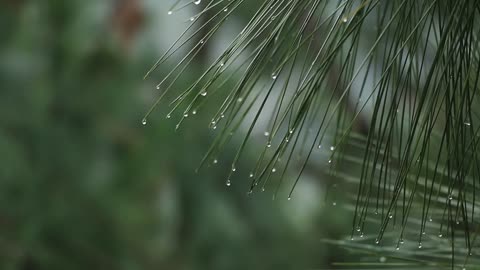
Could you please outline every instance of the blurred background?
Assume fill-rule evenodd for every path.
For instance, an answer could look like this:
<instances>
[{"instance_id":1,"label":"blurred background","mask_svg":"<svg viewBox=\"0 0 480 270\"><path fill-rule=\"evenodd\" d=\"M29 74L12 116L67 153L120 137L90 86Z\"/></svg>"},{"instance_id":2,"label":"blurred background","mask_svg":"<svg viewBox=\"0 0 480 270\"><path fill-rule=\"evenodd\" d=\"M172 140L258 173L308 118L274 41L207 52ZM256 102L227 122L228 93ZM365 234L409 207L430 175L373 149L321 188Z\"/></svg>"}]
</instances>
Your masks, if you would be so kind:
<instances>
[{"instance_id":1,"label":"blurred background","mask_svg":"<svg viewBox=\"0 0 480 270\"><path fill-rule=\"evenodd\" d=\"M159 94L155 87L161 75L169 71L170 65L161 66L152 79L142 80L146 71L188 25L188 18L198 10L194 5L168 16L167 12L172 3L166 0L121 0L99 1L94 0L70 1L59 0L37 1L3 0L0 5L0 230L0 269L325 269L351 255L335 246L327 245L322 239L339 239L349 234L351 226L350 216L342 206L325 198L325 182L319 173L309 172L296 189L296 197L288 202L285 197L274 200L268 191L247 196L248 178L239 174L232 187L225 187L225 180L231 165L220 157L217 166L194 172L215 135L207 127L208 115L198 115L198 121L190 121L175 132L175 122L165 119L168 103L160 105L143 127L141 119ZM218 53L228 40L228 32L240 30L254 10L244 10L233 15L214 43L209 43L208 52ZM190 71L185 77L197 77L210 59L208 53L197 58L198 72ZM224 151L226 156L235 152L233 145Z\"/></svg>"}]
</instances>

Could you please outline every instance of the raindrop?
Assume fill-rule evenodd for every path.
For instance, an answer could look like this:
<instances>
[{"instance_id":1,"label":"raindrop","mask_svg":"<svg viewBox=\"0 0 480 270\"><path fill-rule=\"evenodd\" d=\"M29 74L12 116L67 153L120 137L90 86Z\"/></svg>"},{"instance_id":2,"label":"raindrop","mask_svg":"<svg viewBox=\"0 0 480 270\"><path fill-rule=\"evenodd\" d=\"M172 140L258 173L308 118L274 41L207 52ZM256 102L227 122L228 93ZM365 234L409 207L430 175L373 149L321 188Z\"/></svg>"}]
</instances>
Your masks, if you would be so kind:
<instances>
[{"instance_id":1,"label":"raindrop","mask_svg":"<svg viewBox=\"0 0 480 270\"><path fill-rule=\"evenodd\" d=\"M272 173L275 173L276 172L276 168L272 168Z\"/></svg>"},{"instance_id":2,"label":"raindrop","mask_svg":"<svg viewBox=\"0 0 480 270\"><path fill-rule=\"evenodd\" d=\"M291 199L290 195L288 198L289 202Z\"/></svg>"},{"instance_id":3,"label":"raindrop","mask_svg":"<svg viewBox=\"0 0 480 270\"><path fill-rule=\"evenodd\" d=\"M329 158L328 163L332 163L332 160L330 159Z\"/></svg>"},{"instance_id":4,"label":"raindrop","mask_svg":"<svg viewBox=\"0 0 480 270\"><path fill-rule=\"evenodd\" d=\"M348 22L348 18L346 17L345 17L341 20L345 23L347 23Z\"/></svg>"},{"instance_id":5,"label":"raindrop","mask_svg":"<svg viewBox=\"0 0 480 270\"><path fill-rule=\"evenodd\" d=\"M158 86L157 84L156 89L159 90L160 88L159 84Z\"/></svg>"},{"instance_id":6,"label":"raindrop","mask_svg":"<svg viewBox=\"0 0 480 270\"><path fill-rule=\"evenodd\" d=\"M190 17L190 21L194 21L196 19L194 17Z\"/></svg>"},{"instance_id":7,"label":"raindrop","mask_svg":"<svg viewBox=\"0 0 480 270\"><path fill-rule=\"evenodd\" d=\"M387 258L383 256L382 257L381 256L379 260L381 263L385 263L387 260Z\"/></svg>"},{"instance_id":8,"label":"raindrop","mask_svg":"<svg viewBox=\"0 0 480 270\"><path fill-rule=\"evenodd\" d=\"M402 244L404 244L404 240L403 239L404 238L400 239L399 243Z\"/></svg>"},{"instance_id":9,"label":"raindrop","mask_svg":"<svg viewBox=\"0 0 480 270\"><path fill-rule=\"evenodd\" d=\"M217 158L216 160L215 158L213 161L214 164L217 164L218 162Z\"/></svg>"},{"instance_id":10,"label":"raindrop","mask_svg":"<svg viewBox=\"0 0 480 270\"><path fill-rule=\"evenodd\" d=\"M265 137L267 137L271 134L267 131L265 131L264 134Z\"/></svg>"},{"instance_id":11,"label":"raindrop","mask_svg":"<svg viewBox=\"0 0 480 270\"><path fill-rule=\"evenodd\" d=\"M471 124L470 122L465 122L464 124L468 126L472 125Z\"/></svg>"},{"instance_id":12,"label":"raindrop","mask_svg":"<svg viewBox=\"0 0 480 270\"><path fill-rule=\"evenodd\" d=\"M235 172L236 170L236 168L234 167L232 167L232 171Z\"/></svg>"},{"instance_id":13,"label":"raindrop","mask_svg":"<svg viewBox=\"0 0 480 270\"><path fill-rule=\"evenodd\" d=\"M267 144L268 149L269 148L271 147L271 143L269 141Z\"/></svg>"},{"instance_id":14,"label":"raindrop","mask_svg":"<svg viewBox=\"0 0 480 270\"><path fill-rule=\"evenodd\" d=\"M208 92L204 91L200 93L200 95L205 97L207 94L207 93Z\"/></svg>"},{"instance_id":15,"label":"raindrop","mask_svg":"<svg viewBox=\"0 0 480 270\"><path fill-rule=\"evenodd\" d=\"M172 15L174 13L172 11L168 11L167 13L168 15Z\"/></svg>"},{"instance_id":16,"label":"raindrop","mask_svg":"<svg viewBox=\"0 0 480 270\"><path fill-rule=\"evenodd\" d=\"M199 5L201 2L201 0L196 0L192 2L196 5Z\"/></svg>"},{"instance_id":17,"label":"raindrop","mask_svg":"<svg viewBox=\"0 0 480 270\"><path fill-rule=\"evenodd\" d=\"M332 205L335 206L338 204L335 202L333 202Z\"/></svg>"},{"instance_id":18,"label":"raindrop","mask_svg":"<svg viewBox=\"0 0 480 270\"><path fill-rule=\"evenodd\" d=\"M231 186L231 182L230 179L227 179L226 184L226 186Z\"/></svg>"},{"instance_id":19,"label":"raindrop","mask_svg":"<svg viewBox=\"0 0 480 270\"><path fill-rule=\"evenodd\" d=\"M169 119L171 118L171 115L169 114L167 114L166 118Z\"/></svg>"},{"instance_id":20,"label":"raindrop","mask_svg":"<svg viewBox=\"0 0 480 270\"><path fill-rule=\"evenodd\" d=\"M242 96L241 98L240 96L237 100L238 103L241 103L243 100Z\"/></svg>"},{"instance_id":21,"label":"raindrop","mask_svg":"<svg viewBox=\"0 0 480 270\"><path fill-rule=\"evenodd\" d=\"M379 244L379 240L377 238L375 241L375 244Z\"/></svg>"},{"instance_id":22,"label":"raindrop","mask_svg":"<svg viewBox=\"0 0 480 270\"><path fill-rule=\"evenodd\" d=\"M422 247L422 243L420 242L418 246L419 249L423 248Z\"/></svg>"},{"instance_id":23,"label":"raindrop","mask_svg":"<svg viewBox=\"0 0 480 270\"><path fill-rule=\"evenodd\" d=\"M335 149L334 145L333 147L332 145L330 148L331 151L334 151Z\"/></svg>"},{"instance_id":24,"label":"raindrop","mask_svg":"<svg viewBox=\"0 0 480 270\"><path fill-rule=\"evenodd\" d=\"M227 12L228 10L228 8L226 8L222 11Z\"/></svg>"},{"instance_id":25,"label":"raindrop","mask_svg":"<svg viewBox=\"0 0 480 270\"><path fill-rule=\"evenodd\" d=\"M318 149L321 149L322 147L322 145L318 145Z\"/></svg>"},{"instance_id":26,"label":"raindrop","mask_svg":"<svg viewBox=\"0 0 480 270\"><path fill-rule=\"evenodd\" d=\"M250 173L249 176L251 178L253 178L254 174L252 173Z\"/></svg>"},{"instance_id":27,"label":"raindrop","mask_svg":"<svg viewBox=\"0 0 480 270\"><path fill-rule=\"evenodd\" d=\"M196 110L193 110L192 113L194 115L196 115L197 111L196 113Z\"/></svg>"},{"instance_id":28,"label":"raindrop","mask_svg":"<svg viewBox=\"0 0 480 270\"><path fill-rule=\"evenodd\" d=\"M184 117L187 118L189 116L188 113L184 113Z\"/></svg>"},{"instance_id":29,"label":"raindrop","mask_svg":"<svg viewBox=\"0 0 480 270\"><path fill-rule=\"evenodd\" d=\"M145 119L146 118L142 119L142 125L146 125L147 124L147 120Z\"/></svg>"},{"instance_id":30,"label":"raindrop","mask_svg":"<svg viewBox=\"0 0 480 270\"><path fill-rule=\"evenodd\" d=\"M261 191L264 192L265 192L265 187L262 187Z\"/></svg>"},{"instance_id":31,"label":"raindrop","mask_svg":"<svg viewBox=\"0 0 480 270\"><path fill-rule=\"evenodd\" d=\"M272 79L275 80L277 79L277 75L274 73L272 73Z\"/></svg>"},{"instance_id":32,"label":"raindrop","mask_svg":"<svg viewBox=\"0 0 480 270\"><path fill-rule=\"evenodd\" d=\"M443 237L443 234L439 234L438 237L441 238Z\"/></svg>"}]
</instances>

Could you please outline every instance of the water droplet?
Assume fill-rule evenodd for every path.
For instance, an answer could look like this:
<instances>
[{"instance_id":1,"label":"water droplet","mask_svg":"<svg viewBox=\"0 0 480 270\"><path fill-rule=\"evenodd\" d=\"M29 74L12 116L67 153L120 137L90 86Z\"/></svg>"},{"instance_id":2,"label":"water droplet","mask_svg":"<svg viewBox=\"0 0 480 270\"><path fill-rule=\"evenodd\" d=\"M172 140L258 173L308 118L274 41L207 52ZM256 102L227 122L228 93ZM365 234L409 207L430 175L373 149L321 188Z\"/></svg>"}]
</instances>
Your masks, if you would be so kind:
<instances>
[{"instance_id":1,"label":"water droplet","mask_svg":"<svg viewBox=\"0 0 480 270\"><path fill-rule=\"evenodd\" d=\"M226 186L231 186L231 182L230 179L227 179L226 184Z\"/></svg>"},{"instance_id":2,"label":"water droplet","mask_svg":"<svg viewBox=\"0 0 480 270\"><path fill-rule=\"evenodd\" d=\"M157 84L156 89L159 90L160 88L159 84L158 86Z\"/></svg>"},{"instance_id":3,"label":"water droplet","mask_svg":"<svg viewBox=\"0 0 480 270\"><path fill-rule=\"evenodd\" d=\"M360 232L361 228L359 227L357 227L356 230L358 232Z\"/></svg>"},{"instance_id":4,"label":"water droplet","mask_svg":"<svg viewBox=\"0 0 480 270\"><path fill-rule=\"evenodd\" d=\"M204 91L199 94L204 97L208 94L206 93L208 92Z\"/></svg>"},{"instance_id":5,"label":"water droplet","mask_svg":"<svg viewBox=\"0 0 480 270\"><path fill-rule=\"evenodd\" d=\"M227 12L228 10L228 8L226 8L222 11Z\"/></svg>"},{"instance_id":6,"label":"water droplet","mask_svg":"<svg viewBox=\"0 0 480 270\"><path fill-rule=\"evenodd\" d=\"M147 124L147 120L145 119L146 118L142 119L142 125L146 125Z\"/></svg>"},{"instance_id":7,"label":"water droplet","mask_svg":"<svg viewBox=\"0 0 480 270\"><path fill-rule=\"evenodd\" d=\"M328 163L332 163L332 160L330 159L329 158Z\"/></svg>"},{"instance_id":8,"label":"water droplet","mask_svg":"<svg viewBox=\"0 0 480 270\"><path fill-rule=\"evenodd\" d=\"M289 132L291 135L294 131L294 129L290 129Z\"/></svg>"},{"instance_id":9,"label":"water droplet","mask_svg":"<svg viewBox=\"0 0 480 270\"><path fill-rule=\"evenodd\" d=\"M390 213L389 218L392 219L393 217L392 213L391 215Z\"/></svg>"},{"instance_id":10,"label":"water droplet","mask_svg":"<svg viewBox=\"0 0 480 270\"><path fill-rule=\"evenodd\" d=\"M362 232L360 235L361 239L362 238L364 237L364 233Z\"/></svg>"},{"instance_id":11,"label":"water droplet","mask_svg":"<svg viewBox=\"0 0 480 270\"><path fill-rule=\"evenodd\" d=\"M335 149L334 145L333 147L332 145L330 148L331 151L334 151Z\"/></svg>"},{"instance_id":12,"label":"water droplet","mask_svg":"<svg viewBox=\"0 0 480 270\"><path fill-rule=\"evenodd\" d=\"M253 178L254 174L252 173L250 173L249 176L251 178Z\"/></svg>"},{"instance_id":13,"label":"water droplet","mask_svg":"<svg viewBox=\"0 0 480 270\"><path fill-rule=\"evenodd\" d=\"M194 17L190 17L190 21L194 21L196 19Z\"/></svg>"},{"instance_id":14,"label":"water droplet","mask_svg":"<svg viewBox=\"0 0 480 270\"><path fill-rule=\"evenodd\" d=\"M214 164L217 164L218 162L217 158L216 160L215 158L213 161Z\"/></svg>"},{"instance_id":15,"label":"water droplet","mask_svg":"<svg viewBox=\"0 0 480 270\"><path fill-rule=\"evenodd\" d=\"M194 115L196 115L197 111L195 110L193 110L192 113Z\"/></svg>"},{"instance_id":16,"label":"water droplet","mask_svg":"<svg viewBox=\"0 0 480 270\"><path fill-rule=\"evenodd\" d=\"M188 113L184 113L184 117L187 118L189 116Z\"/></svg>"},{"instance_id":17,"label":"water droplet","mask_svg":"<svg viewBox=\"0 0 480 270\"><path fill-rule=\"evenodd\" d=\"M171 115L169 114L167 114L166 118L169 119L171 118Z\"/></svg>"},{"instance_id":18,"label":"water droplet","mask_svg":"<svg viewBox=\"0 0 480 270\"><path fill-rule=\"evenodd\" d=\"M379 244L379 240L377 238L375 241L375 244Z\"/></svg>"},{"instance_id":19,"label":"water droplet","mask_svg":"<svg viewBox=\"0 0 480 270\"><path fill-rule=\"evenodd\" d=\"M404 238L400 239L399 243L402 244L404 244L404 240L403 239Z\"/></svg>"},{"instance_id":20,"label":"water droplet","mask_svg":"<svg viewBox=\"0 0 480 270\"><path fill-rule=\"evenodd\" d=\"M264 192L265 192L265 187L262 187L261 191Z\"/></svg>"},{"instance_id":21,"label":"water droplet","mask_svg":"<svg viewBox=\"0 0 480 270\"><path fill-rule=\"evenodd\" d=\"M236 170L236 168L234 167L232 167L232 171L235 172Z\"/></svg>"},{"instance_id":22,"label":"water droplet","mask_svg":"<svg viewBox=\"0 0 480 270\"><path fill-rule=\"evenodd\" d=\"M267 131L265 131L264 134L265 137L267 137L271 134Z\"/></svg>"},{"instance_id":23,"label":"water droplet","mask_svg":"<svg viewBox=\"0 0 480 270\"><path fill-rule=\"evenodd\" d=\"M465 122L464 124L468 126L472 125L471 124L470 122Z\"/></svg>"},{"instance_id":24,"label":"water droplet","mask_svg":"<svg viewBox=\"0 0 480 270\"><path fill-rule=\"evenodd\" d=\"M272 79L275 80L277 79L277 75L274 73L272 73Z\"/></svg>"},{"instance_id":25,"label":"water droplet","mask_svg":"<svg viewBox=\"0 0 480 270\"><path fill-rule=\"evenodd\" d=\"M238 103L241 103L243 100L242 96L241 98L240 96L237 100Z\"/></svg>"},{"instance_id":26,"label":"water droplet","mask_svg":"<svg viewBox=\"0 0 480 270\"><path fill-rule=\"evenodd\" d=\"M196 5L199 5L201 2L201 0L195 0L192 2Z\"/></svg>"},{"instance_id":27,"label":"water droplet","mask_svg":"<svg viewBox=\"0 0 480 270\"><path fill-rule=\"evenodd\" d=\"M399 250L400 248L398 244L396 247L396 250Z\"/></svg>"},{"instance_id":28,"label":"water droplet","mask_svg":"<svg viewBox=\"0 0 480 270\"><path fill-rule=\"evenodd\" d=\"M443 237L443 234L439 234L438 237L441 238Z\"/></svg>"},{"instance_id":29,"label":"water droplet","mask_svg":"<svg viewBox=\"0 0 480 270\"><path fill-rule=\"evenodd\" d=\"M422 243L420 242L418 246L419 249L423 248L422 247Z\"/></svg>"},{"instance_id":30,"label":"water droplet","mask_svg":"<svg viewBox=\"0 0 480 270\"><path fill-rule=\"evenodd\" d=\"M271 172L272 170L272 173L274 173L276 172L276 168L272 168Z\"/></svg>"},{"instance_id":31,"label":"water droplet","mask_svg":"<svg viewBox=\"0 0 480 270\"><path fill-rule=\"evenodd\" d=\"M382 257L381 256L379 260L381 263L385 263L387 260L387 258L383 256Z\"/></svg>"},{"instance_id":32,"label":"water droplet","mask_svg":"<svg viewBox=\"0 0 480 270\"><path fill-rule=\"evenodd\" d=\"M268 149L269 148L271 147L271 143L269 141L267 144Z\"/></svg>"},{"instance_id":33,"label":"water droplet","mask_svg":"<svg viewBox=\"0 0 480 270\"><path fill-rule=\"evenodd\" d=\"M433 220L430 216L429 221L430 222L434 221Z\"/></svg>"},{"instance_id":34,"label":"water droplet","mask_svg":"<svg viewBox=\"0 0 480 270\"><path fill-rule=\"evenodd\" d=\"M345 23L347 23L348 22L348 18L346 17L345 17L341 20Z\"/></svg>"},{"instance_id":35,"label":"water droplet","mask_svg":"<svg viewBox=\"0 0 480 270\"><path fill-rule=\"evenodd\" d=\"M291 199L290 195L288 198L289 202Z\"/></svg>"},{"instance_id":36,"label":"water droplet","mask_svg":"<svg viewBox=\"0 0 480 270\"><path fill-rule=\"evenodd\" d=\"M338 204L335 202L333 202L332 205L335 206Z\"/></svg>"},{"instance_id":37,"label":"water droplet","mask_svg":"<svg viewBox=\"0 0 480 270\"><path fill-rule=\"evenodd\" d=\"M318 149L321 149L322 147L322 145L318 145Z\"/></svg>"},{"instance_id":38,"label":"water droplet","mask_svg":"<svg viewBox=\"0 0 480 270\"><path fill-rule=\"evenodd\" d=\"M172 15L174 13L172 11L168 11L167 13L168 15Z\"/></svg>"}]
</instances>

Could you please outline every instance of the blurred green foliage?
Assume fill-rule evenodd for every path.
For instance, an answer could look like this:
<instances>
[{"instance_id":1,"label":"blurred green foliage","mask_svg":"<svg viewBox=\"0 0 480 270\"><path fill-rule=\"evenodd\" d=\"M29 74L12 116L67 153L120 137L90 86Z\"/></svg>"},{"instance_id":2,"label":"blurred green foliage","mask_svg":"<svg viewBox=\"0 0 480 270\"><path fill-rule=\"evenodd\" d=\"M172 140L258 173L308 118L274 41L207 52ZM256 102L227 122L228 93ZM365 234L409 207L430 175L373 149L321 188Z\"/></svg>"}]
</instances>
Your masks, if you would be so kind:
<instances>
[{"instance_id":1,"label":"blurred green foliage","mask_svg":"<svg viewBox=\"0 0 480 270\"><path fill-rule=\"evenodd\" d=\"M238 184L227 190L224 185L225 166L207 170L196 175L194 170L211 139L205 128L196 128L194 134L185 129L175 134L171 122L153 118L145 128L139 121L154 96L145 98L145 83L141 80L144 70L156 56L146 52L132 57L114 36L107 18L96 19L88 10L95 9L96 1L5 1L0 9L0 56L0 164L0 269L302 269L323 267L330 261L339 259L332 249L329 253L320 239L325 236L335 237L347 227L337 226L345 216L334 213L322 214L318 207L307 221L309 226L300 227L291 219L291 208L285 207L286 202L270 201L270 194L246 197L246 186ZM188 129L195 129L197 121L188 124Z\"/></svg>"}]
</instances>

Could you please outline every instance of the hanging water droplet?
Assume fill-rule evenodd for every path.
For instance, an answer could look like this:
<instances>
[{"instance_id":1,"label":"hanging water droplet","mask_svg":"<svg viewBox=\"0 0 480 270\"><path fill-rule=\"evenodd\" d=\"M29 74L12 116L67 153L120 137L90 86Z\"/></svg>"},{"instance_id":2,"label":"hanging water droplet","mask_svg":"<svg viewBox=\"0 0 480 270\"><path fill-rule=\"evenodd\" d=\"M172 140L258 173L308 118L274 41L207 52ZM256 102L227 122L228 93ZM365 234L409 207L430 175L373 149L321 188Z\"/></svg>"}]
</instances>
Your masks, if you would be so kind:
<instances>
[{"instance_id":1,"label":"hanging water droplet","mask_svg":"<svg viewBox=\"0 0 480 270\"><path fill-rule=\"evenodd\" d=\"M318 149L321 149L322 147L322 145L318 145Z\"/></svg>"},{"instance_id":2,"label":"hanging water droplet","mask_svg":"<svg viewBox=\"0 0 480 270\"><path fill-rule=\"evenodd\" d=\"M272 173L274 173L276 172L276 168L272 168L271 172L272 170Z\"/></svg>"},{"instance_id":3,"label":"hanging water droplet","mask_svg":"<svg viewBox=\"0 0 480 270\"><path fill-rule=\"evenodd\" d=\"M332 205L335 206L338 204L336 202L332 202Z\"/></svg>"},{"instance_id":4,"label":"hanging water droplet","mask_svg":"<svg viewBox=\"0 0 480 270\"><path fill-rule=\"evenodd\" d=\"M290 129L289 132L291 135L294 131L294 129Z\"/></svg>"},{"instance_id":5,"label":"hanging water droplet","mask_svg":"<svg viewBox=\"0 0 480 270\"><path fill-rule=\"evenodd\" d=\"M195 0L192 2L196 5L199 5L201 2L201 0Z\"/></svg>"},{"instance_id":6,"label":"hanging water droplet","mask_svg":"<svg viewBox=\"0 0 480 270\"><path fill-rule=\"evenodd\" d=\"M272 73L272 79L275 80L277 79L277 75L274 73Z\"/></svg>"},{"instance_id":7,"label":"hanging water droplet","mask_svg":"<svg viewBox=\"0 0 480 270\"><path fill-rule=\"evenodd\" d=\"M330 158L328 161L329 164L333 162L332 161Z\"/></svg>"},{"instance_id":8,"label":"hanging water droplet","mask_svg":"<svg viewBox=\"0 0 480 270\"><path fill-rule=\"evenodd\" d=\"M390 213L389 218L392 219L393 217L392 213L391 215Z\"/></svg>"},{"instance_id":9,"label":"hanging water droplet","mask_svg":"<svg viewBox=\"0 0 480 270\"><path fill-rule=\"evenodd\" d=\"M387 258L383 256L382 257L381 256L379 260L381 263L385 263L387 260Z\"/></svg>"},{"instance_id":10,"label":"hanging water droplet","mask_svg":"<svg viewBox=\"0 0 480 270\"><path fill-rule=\"evenodd\" d=\"M243 100L242 96L241 98L240 96L237 100L238 103L241 103Z\"/></svg>"},{"instance_id":11,"label":"hanging water droplet","mask_svg":"<svg viewBox=\"0 0 480 270\"><path fill-rule=\"evenodd\" d=\"M402 237L399 242L401 243L399 244L404 244L404 241Z\"/></svg>"},{"instance_id":12,"label":"hanging water droplet","mask_svg":"<svg viewBox=\"0 0 480 270\"><path fill-rule=\"evenodd\" d=\"M399 250L400 248L400 246L398 244L396 247L396 250Z\"/></svg>"},{"instance_id":13,"label":"hanging water droplet","mask_svg":"<svg viewBox=\"0 0 480 270\"><path fill-rule=\"evenodd\" d=\"M375 244L379 244L379 240L377 238L375 241Z\"/></svg>"},{"instance_id":14,"label":"hanging water droplet","mask_svg":"<svg viewBox=\"0 0 480 270\"><path fill-rule=\"evenodd\" d=\"M190 21L194 21L196 19L194 17L190 17Z\"/></svg>"},{"instance_id":15,"label":"hanging water droplet","mask_svg":"<svg viewBox=\"0 0 480 270\"><path fill-rule=\"evenodd\" d=\"M254 174L252 173L250 173L249 176L251 178L253 178Z\"/></svg>"},{"instance_id":16,"label":"hanging water droplet","mask_svg":"<svg viewBox=\"0 0 480 270\"><path fill-rule=\"evenodd\" d=\"M236 170L236 168L234 167L232 167L232 171L235 172Z\"/></svg>"},{"instance_id":17,"label":"hanging water droplet","mask_svg":"<svg viewBox=\"0 0 480 270\"><path fill-rule=\"evenodd\" d=\"M189 116L188 113L184 113L183 117L184 116L186 118Z\"/></svg>"},{"instance_id":18,"label":"hanging water droplet","mask_svg":"<svg viewBox=\"0 0 480 270\"><path fill-rule=\"evenodd\" d=\"M145 119L146 118L142 119L142 125L146 125L147 124L147 120Z\"/></svg>"},{"instance_id":19,"label":"hanging water droplet","mask_svg":"<svg viewBox=\"0 0 480 270\"><path fill-rule=\"evenodd\" d=\"M334 145L333 147L332 145L330 148L331 151L334 151L335 149Z\"/></svg>"},{"instance_id":20,"label":"hanging water droplet","mask_svg":"<svg viewBox=\"0 0 480 270\"><path fill-rule=\"evenodd\" d=\"M157 84L156 89L159 90L160 88L159 84L158 86Z\"/></svg>"},{"instance_id":21,"label":"hanging water droplet","mask_svg":"<svg viewBox=\"0 0 480 270\"><path fill-rule=\"evenodd\" d=\"M265 192L265 187L262 187L261 191L264 192Z\"/></svg>"},{"instance_id":22,"label":"hanging water droplet","mask_svg":"<svg viewBox=\"0 0 480 270\"><path fill-rule=\"evenodd\" d=\"M361 239L362 238L364 237L364 233L362 232L360 235Z\"/></svg>"},{"instance_id":23,"label":"hanging water droplet","mask_svg":"<svg viewBox=\"0 0 480 270\"><path fill-rule=\"evenodd\" d=\"M357 232L360 232L361 230L362 229L358 226L356 229Z\"/></svg>"},{"instance_id":24,"label":"hanging water droplet","mask_svg":"<svg viewBox=\"0 0 480 270\"><path fill-rule=\"evenodd\" d=\"M193 115L196 115L197 113L196 109L195 111L194 109L192 112Z\"/></svg>"},{"instance_id":25,"label":"hanging water droplet","mask_svg":"<svg viewBox=\"0 0 480 270\"><path fill-rule=\"evenodd\" d=\"M268 149L269 148L271 147L271 143L269 141L267 144Z\"/></svg>"},{"instance_id":26,"label":"hanging water droplet","mask_svg":"<svg viewBox=\"0 0 480 270\"><path fill-rule=\"evenodd\" d=\"M217 164L218 162L217 158L216 160L215 158L213 161L214 164Z\"/></svg>"},{"instance_id":27,"label":"hanging water droplet","mask_svg":"<svg viewBox=\"0 0 480 270\"><path fill-rule=\"evenodd\" d=\"M169 119L171 118L171 115L169 114L167 114L166 118Z\"/></svg>"},{"instance_id":28,"label":"hanging water droplet","mask_svg":"<svg viewBox=\"0 0 480 270\"><path fill-rule=\"evenodd\" d=\"M208 94L206 93L208 92L204 91L199 94L204 97Z\"/></svg>"},{"instance_id":29,"label":"hanging water droplet","mask_svg":"<svg viewBox=\"0 0 480 270\"><path fill-rule=\"evenodd\" d=\"M464 124L468 126L472 125L471 124L470 122L465 122Z\"/></svg>"},{"instance_id":30,"label":"hanging water droplet","mask_svg":"<svg viewBox=\"0 0 480 270\"><path fill-rule=\"evenodd\" d=\"M168 11L167 13L168 15L172 15L173 12L172 11Z\"/></svg>"},{"instance_id":31,"label":"hanging water droplet","mask_svg":"<svg viewBox=\"0 0 480 270\"><path fill-rule=\"evenodd\" d=\"M439 234L438 237L441 238L443 237L443 234Z\"/></svg>"},{"instance_id":32,"label":"hanging water droplet","mask_svg":"<svg viewBox=\"0 0 480 270\"><path fill-rule=\"evenodd\" d=\"M291 199L290 195L288 198L289 202Z\"/></svg>"},{"instance_id":33,"label":"hanging water droplet","mask_svg":"<svg viewBox=\"0 0 480 270\"><path fill-rule=\"evenodd\" d=\"M264 134L265 137L267 137L271 134L267 131L265 131Z\"/></svg>"},{"instance_id":34,"label":"hanging water droplet","mask_svg":"<svg viewBox=\"0 0 480 270\"><path fill-rule=\"evenodd\" d=\"M429 221L430 222L434 221L433 220L430 216Z\"/></svg>"},{"instance_id":35,"label":"hanging water droplet","mask_svg":"<svg viewBox=\"0 0 480 270\"><path fill-rule=\"evenodd\" d=\"M227 12L228 10L228 8L226 8L222 11Z\"/></svg>"},{"instance_id":36,"label":"hanging water droplet","mask_svg":"<svg viewBox=\"0 0 480 270\"><path fill-rule=\"evenodd\" d=\"M420 242L418 246L419 249L423 248L422 247L422 243Z\"/></svg>"},{"instance_id":37,"label":"hanging water droplet","mask_svg":"<svg viewBox=\"0 0 480 270\"><path fill-rule=\"evenodd\" d=\"M345 23L347 23L348 22L348 18L347 17L343 17L342 21Z\"/></svg>"},{"instance_id":38,"label":"hanging water droplet","mask_svg":"<svg viewBox=\"0 0 480 270\"><path fill-rule=\"evenodd\" d=\"M227 179L226 184L226 186L231 186L231 182L230 179Z\"/></svg>"}]
</instances>

